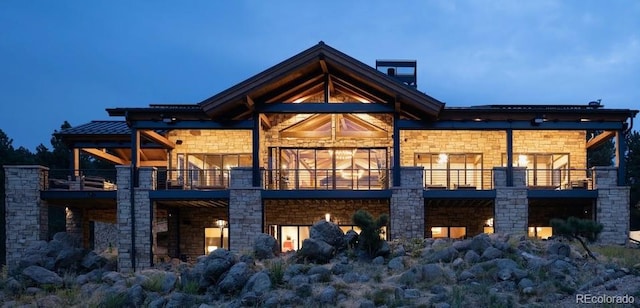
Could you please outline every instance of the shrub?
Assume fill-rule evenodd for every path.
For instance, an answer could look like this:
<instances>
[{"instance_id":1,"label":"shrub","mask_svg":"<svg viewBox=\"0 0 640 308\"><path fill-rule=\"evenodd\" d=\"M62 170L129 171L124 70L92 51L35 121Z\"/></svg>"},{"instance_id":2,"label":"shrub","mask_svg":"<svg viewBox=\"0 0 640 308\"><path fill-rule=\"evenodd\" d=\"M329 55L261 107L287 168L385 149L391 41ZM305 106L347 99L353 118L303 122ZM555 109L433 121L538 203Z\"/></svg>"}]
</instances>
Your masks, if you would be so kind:
<instances>
[{"instance_id":1,"label":"shrub","mask_svg":"<svg viewBox=\"0 0 640 308\"><path fill-rule=\"evenodd\" d=\"M381 246L383 241L380 236L382 232L382 227L387 225L388 221L388 215L380 215L375 221L369 212L362 210L358 210L352 217L352 222L362 230L359 236L359 241L360 247L373 257Z\"/></svg>"},{"instance_id":2,"label":"shrub","mask_svg":"<svg viewBox=\"0 0 640 308\"><path fill-rule=\"evenodd\" d=\"M280 285L284 284L284 273L286 269L283 263L283 261L279 260L275 260L269 264L269 276L273 285Z\"/></svg>"}]
</instances>

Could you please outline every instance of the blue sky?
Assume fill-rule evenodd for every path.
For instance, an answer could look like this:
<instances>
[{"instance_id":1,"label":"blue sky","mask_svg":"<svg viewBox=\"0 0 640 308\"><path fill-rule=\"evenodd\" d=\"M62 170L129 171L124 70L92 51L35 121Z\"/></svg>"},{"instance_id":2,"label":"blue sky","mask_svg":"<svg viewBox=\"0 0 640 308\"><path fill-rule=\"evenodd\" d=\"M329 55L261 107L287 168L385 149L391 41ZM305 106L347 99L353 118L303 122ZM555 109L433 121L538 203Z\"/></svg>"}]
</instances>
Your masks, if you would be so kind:
<instances>
[{"instance_id":1,"label":"blue sky","mask_svg":"<svg viewBox=\"0 0 640 308\"><path fill-rule=\"evenodd\" d=\"M640 0L595 1L590 0L472 1L202 1L38 1L4 0L0 3L0 128L12 139L15 147L24 146L32 150L41 142L48 147L52 132L66 120L75 126L94 120L109 119L104 108L145 106L151 103L197 103L321 41L372 66L376 59L414 59L418 61L418 88L452 107L491 104L581 104L600 98L607 108L640 108Z\"/></svg>"}]
</instances>

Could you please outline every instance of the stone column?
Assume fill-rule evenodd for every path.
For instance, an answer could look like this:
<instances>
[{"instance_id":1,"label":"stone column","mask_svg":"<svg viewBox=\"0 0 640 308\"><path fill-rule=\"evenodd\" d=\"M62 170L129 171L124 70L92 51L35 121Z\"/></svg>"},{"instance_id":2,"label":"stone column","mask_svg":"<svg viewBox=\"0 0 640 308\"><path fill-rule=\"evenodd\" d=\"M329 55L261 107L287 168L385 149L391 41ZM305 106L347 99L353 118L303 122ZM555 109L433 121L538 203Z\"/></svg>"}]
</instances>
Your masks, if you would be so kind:
<instances>
[{"instance_id":1,"label":"stone column","mask_svg":"<svg viewBox=\"0 0 640 308\"><path fill-rule=\"evenodd\" d=\"M24 251L29 244L35 241L48 239L48 208L46 202L40 199L40 191L44 189L47 178L48 168L40 166L4 166L5 172L5 206L6 212L5 216L6 244L6 261L9 269L13 269L18 265Z\"/></svg>"},{"instance_id":2,"label":"stone column","mask_svg":"<svg viewBox=\"0 0 640 308\"><path fill-rule=\"evenodd\" d=\"M630 200L630 187L626 186L617 186L618 169L614 167L593 167L594 189L598 189L598 194L596 206L596 221L603 224L603 230L599 236L599 241L603 243L614 244L626 244L629 238Z\"/></svg>"},{"instance_id":3,"label":"stone column","mask_svg":"<svg viewBox=\"0 0 640 308\"><path fill-rule=\"evenodd\" d=\"M424 181L424 167L401 167L401 186L395 186L391 188L392 194L390 204L390 235L389 239L397 239L424 238L425 232L425 214L424 197L423 193L424 189L423 185Z\"/></svg>"},{"instance_id":4,"label":"stone column","mask_svg":"<svg viewBox=\"0 0 640 308\"><path fill-rule=\"evenodd\" d=\"M494 220L494 224L495 232L519 234L527 234L528 220L528 204L526 180L526 168L522 167L513 167L513 186L507 187L507 167L497 167L493 169L494 177L494 185L496 192L494 208L495 215Z\"/></svg>"},{"instance_id":5,"label":"stone column","mask_svg":"<svg viewBox=\"0 0 640 308\"><path fill-rule=\"evenodd\" d=\"M82 209L78 208L67 207L65 208L66 220L65 228L66 233L70 235L74 240L75 242L79 244L84 242L84 227L83 229L84 222L84 218Z\"/></svg>"},{"instance_id":6,"label":"stone column","mask_svg":"<svg viewBox=\"0 0 640 308\"><path fill-rule=\"evenodd\" d=\"M263 233L263 208L261 196L261 187L253 187L252 182L252 168L244 168L240 167L231 169L230 184L229 213L229 240L230 250L238 253L242 252L251 251L254 240L258 234Z\"/></svg>"},{"instance_id":7,"label":"stone column","mask_svg":"<svg viewBox=\"0 0 640 308\"><path fill-rule=\"evenodd\" d=\"M136 271L149 268L153 265L153 251L155 251L156 245L155 235L152 227L155 226L155 203L152 203L149 197L149 191L154 189L156 184L156 168L152 167L143 167L139 169L139 184L135 191L134 209L135 213L135 241Z\"/></svg>"},{"instance_id":8,"label":"stone column","mask_svg":"<svg viewBox=\"0 0 640 308\"><path fill-rule=\"evenodd\" d=\"M117 236L118 264L118 271L125 273L133 271L132 254L132 245L131 210L131 170L130 166L116 165L117 177L117 183L118 187L117 192Z\"/></svg>"}]
</instances>

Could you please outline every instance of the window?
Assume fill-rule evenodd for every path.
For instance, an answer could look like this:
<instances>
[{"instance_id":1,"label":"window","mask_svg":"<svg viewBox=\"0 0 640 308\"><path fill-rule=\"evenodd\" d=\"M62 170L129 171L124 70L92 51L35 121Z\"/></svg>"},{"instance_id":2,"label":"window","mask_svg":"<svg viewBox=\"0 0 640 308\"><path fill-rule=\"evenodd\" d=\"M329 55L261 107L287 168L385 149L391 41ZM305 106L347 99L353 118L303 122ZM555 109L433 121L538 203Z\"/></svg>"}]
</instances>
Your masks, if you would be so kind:
<instances>
[{"instance_id":1,"label":"window","mask_svg":"<svg viewBox=\"0 0 640 308\"><path fill-rule=\"evenodd\" d=\"M482 170L482 154L467 153L463 154L441 153L416 153L414 160L416 166L421 166L425 168L425 188L430 189L481 189L483 185Z\"/></svg>"},{"instance_id":2,"label":"window","mask_svg":"<svg viewBox=\"0 0 640 308\"><path fill-rule=\"evenodd\" d=\"M297 251L302 247L302 243L305 239L309 238L309 234L310 226L280 226L280 235L281 251L285 252L292 251Z\"/></svg>"},{"instance_id":3,"label":"window","mask_svg":"<svg viewBox=\"0 0 640 308\"><path fill-rule=\"evenodd\" d=\"M514 153L513 158L513 165L517 167L526 167L527 171L526 178L528 186L532 186L540 188L557 189L566 188L569 184L569 154L565 153ZM502 165L506 167L507 161L506 154L502 154Z\"/></svg>"},{"instance_id":4,"label":"window","mask_svg":"<svg viewBox=\"0 0 640 308\"><path fill-rule=\"evenodd\" d=\"M432 238L462 238L466 237L466 227L453 227L444 226L440 227L432 227L431 230Z\"/></svg>"},{"instance_id":5,"label":"window","mask_svg":"<svg viewBox=\"0 0 640 308\"><path fill-rule=\"evenodd\" d=\"M187 154L186 158L187 176L186 183L188 187L195 188L219 188L228 186L229 174L230 169L236 167L250 167L252 164L252 154ZM178 158L180 164L180 156Z\"/></svg>"},{"instance_id":6,"label":"window","mask_svg":"<svg viewBox=\"0 0 640 308\"><path fill-rule=\"evenodd\" d=\"M219 248L229 249L229 242L228 238L229 236L228 231L228 227L225 226L223 229L218 227L214 228L205 228L205 239L204 252L206 255Z\"/></svg>"},{"instance_id":7,"label":"window","mask_svg":"<svg viewBox=\"0 0 640 308\"><path fill-rule=\"evenodd\" d=\"M553 232L552 227L547 227L538 226L536 227L529 227L528 230L528 236L534 238L543 239L547 239L553 235Z\"/></svg>"}]
</instances>

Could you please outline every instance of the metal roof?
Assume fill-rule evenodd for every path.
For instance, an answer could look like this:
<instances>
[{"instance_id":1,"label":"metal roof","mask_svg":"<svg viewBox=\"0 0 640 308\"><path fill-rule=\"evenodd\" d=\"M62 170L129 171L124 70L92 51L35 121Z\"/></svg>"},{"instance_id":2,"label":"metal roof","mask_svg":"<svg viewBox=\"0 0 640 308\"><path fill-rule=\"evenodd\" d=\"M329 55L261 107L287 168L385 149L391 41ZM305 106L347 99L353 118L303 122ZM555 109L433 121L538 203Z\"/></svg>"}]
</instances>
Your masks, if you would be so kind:
<instances>
[{"instance_id":1,"label":"metal roof","mask_svg":"<svg viewBox=\"0 0 640 308\"><path fill-rule=\"evenodd\" d=\"M107 121L91 121L91 122L57 132L56 135L131 135L131 130L125 121Z\"/></svg>"}]
</instances>

